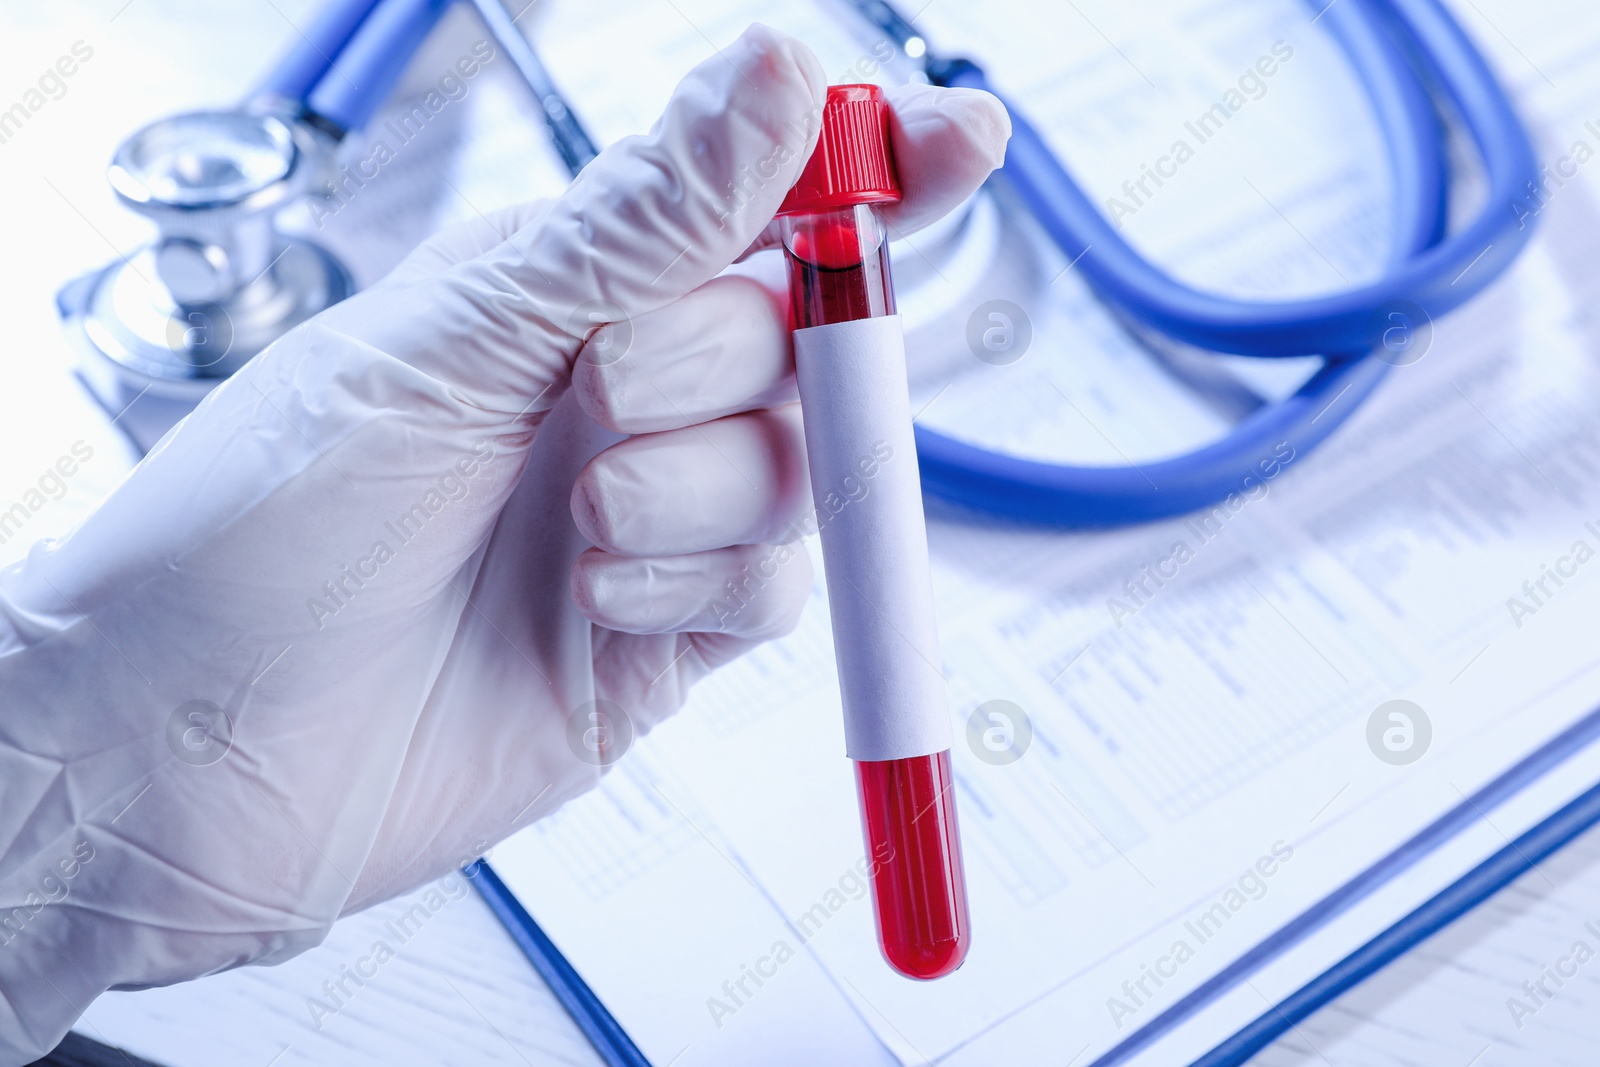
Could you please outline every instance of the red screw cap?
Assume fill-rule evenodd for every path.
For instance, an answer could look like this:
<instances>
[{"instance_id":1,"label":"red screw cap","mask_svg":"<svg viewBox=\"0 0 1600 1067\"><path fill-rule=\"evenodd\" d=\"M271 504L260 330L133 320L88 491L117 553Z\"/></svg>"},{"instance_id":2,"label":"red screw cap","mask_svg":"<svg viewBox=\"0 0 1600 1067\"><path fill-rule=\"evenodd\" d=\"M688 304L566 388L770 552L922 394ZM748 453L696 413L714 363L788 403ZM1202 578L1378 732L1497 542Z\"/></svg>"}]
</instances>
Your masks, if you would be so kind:
<instances>
[{"instance_id":1,"label":"red screw cap","mask_svg":"<svg viewBox=\"0 0 1600 1067\"><path fill-rule=\"evenodd\" d=\"M890 110L880 88L873 84L831 85L826 94L819 137L814 151L793 188L789 191L777 214L781 216L813 213L862 204L898 202L902 197L895 172L888 128Z\"/></svg>"}]
</instances>

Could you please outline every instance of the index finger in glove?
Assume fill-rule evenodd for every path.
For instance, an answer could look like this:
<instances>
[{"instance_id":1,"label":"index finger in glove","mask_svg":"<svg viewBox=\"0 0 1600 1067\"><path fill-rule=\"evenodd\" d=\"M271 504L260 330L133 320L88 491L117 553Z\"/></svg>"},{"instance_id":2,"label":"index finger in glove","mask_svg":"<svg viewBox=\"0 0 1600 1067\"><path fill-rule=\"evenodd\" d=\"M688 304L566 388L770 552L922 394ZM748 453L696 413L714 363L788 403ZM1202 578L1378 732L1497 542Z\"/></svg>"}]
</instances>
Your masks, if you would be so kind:
<instances>
[{"instance_id":1,"label":"index finger in glove","mask_svg":"<svg viewBox=\"0 0 1600 1067\"><path fill-rule=\"evenodd\" d=\"M719 277L664 307L596 335L596 341L614 342L611 332L625 329L630 335L624 358L615 357L616 347L600 358L584 358L575 365L572 378L581 404L590 417L616 431L631 433L654 432L792 400L794 393L787 296L782 267L767 256L753 256L738 277ZM890 90L892 147L903 192L902 201L885 209L885 220L896 238L941 218L971 195L1002 161L1011 125L1001 102L993 95L978 90L909 85ZM752 251L778 244L778 228L773 224L752 244Z\"/></svg>"},{"instance_id":2,"label":"index finger in glove","mask_svg":"<svg viewBox=\"0 0 1600 1067\"><path fill-rule=\"evenodd\" d=\"M592 161L559 199L497 246L416 285L387 288L355 298L368 303L355 336L463 390L479 405L513 411L549 409L567 383L570 367L587 338L602 323L623 322L666 305L718 274L755 241L796 178L814 142L826 80L817 58L799 41L755 24L731 46L696 68L680 83L652 132L616 142ZM741 174L759 172L772 177L734 186ZM375 310L367 298L387 302Z\"/></svg>"}]
</instances>

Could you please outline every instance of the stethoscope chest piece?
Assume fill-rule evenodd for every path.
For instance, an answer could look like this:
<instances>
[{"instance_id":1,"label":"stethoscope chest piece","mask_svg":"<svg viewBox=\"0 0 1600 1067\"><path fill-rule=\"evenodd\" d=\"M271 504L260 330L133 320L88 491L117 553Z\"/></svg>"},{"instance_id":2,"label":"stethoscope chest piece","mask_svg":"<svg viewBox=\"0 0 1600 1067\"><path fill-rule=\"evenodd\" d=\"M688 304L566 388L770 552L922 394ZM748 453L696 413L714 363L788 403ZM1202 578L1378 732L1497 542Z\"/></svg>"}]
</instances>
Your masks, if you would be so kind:
<instances>
[{"instance_id":1,"label":"stethoscope chest piece","mask_svg":"<svg viewBox=\"0 0 1600 1067\"><path fill-rule=\"evenodd\" d=\"M310 191L327 151L314 132L271 115L238 110L189 112L162 119L137 131L117 149L107 176L120 201L155 222L159 235L148 245L94 273L68 284L58 296L58 309L79 352L79 373L105 408L118 415L138 398L146 412L124 424L137 443L147 448L171 422L183 412L283 333L354 292L350 273L326 249L276 230L275 212Z\"/></svg>"}]
</instances>

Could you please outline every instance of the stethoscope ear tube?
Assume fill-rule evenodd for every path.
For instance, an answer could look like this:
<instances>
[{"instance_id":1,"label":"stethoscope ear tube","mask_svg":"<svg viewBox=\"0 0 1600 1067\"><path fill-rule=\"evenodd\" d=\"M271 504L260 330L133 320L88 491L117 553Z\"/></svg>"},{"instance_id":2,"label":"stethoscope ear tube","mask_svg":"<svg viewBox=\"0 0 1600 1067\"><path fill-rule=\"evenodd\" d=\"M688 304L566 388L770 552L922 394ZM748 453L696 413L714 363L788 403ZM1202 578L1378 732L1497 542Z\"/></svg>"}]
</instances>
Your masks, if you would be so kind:
<instances>
[{"instance_id":1,"label":"stethoscope ear tube","mask_svg":"<svg viewBox=\"0 0 1600 1067\"><path fill-rule=\"evenodd\" d=\"M333 0L259 88L258 98L293 106L312 125L337 138L364 125L388 95L408 62L450 5L451 0Z\"/></svg>"},{"instance_id":2,"label":"stethoscope ear tube","mask_svg":"<svg viewBox=\"0 0 1600 1067\"><path fill-rule=\"evenodd\" d=\"M1319 444L1371 393L1390 365L1372 356L1397 313L1431 321L1477 294L1512 263L1530 235L1513 208L1538 172L1526 132L1484 60L1437 0L1347 0L1320 8L1365 89L1390 152L1395 189L1391 266L1377 282L1298 301L1241 301L1188 287L1145 259L1112 227L1021 113L1012 107L1013 135L998 179L1009 184L1099 297L1123 313L1182 342L1216 351L1266 358L1338 353L1293 396L1247 415L1225 438L1187 455L1120 468L1059 465L996 453L919 426L916 435L925 491L966 507L999 516L1058 526L1095 527L1156 520L1248 494ZM1443 132L1428 93L1430 85L1448 100L1479 146L1491 188L1483 210L1455 235L1444 234L1449 184L1442 151ZM964 60L931 61L928 73L936 83L993 90L981 68Z\"/></svg>"},{"instance_id":3,"label":"stethoscope ear tube","mask_svg":"<svg viewBox=\"0 0 1600 1067\"><path fill-rule=\"evenodd\" d=\"M319 13L309 29L302 35L297 35L289 50L258 87L255 95L302 103L327 73L333 63L372 11L383 0L331 0Z\"/></svg>"},{"instance_id":4,"label":"stethoscope ear tube","mask_svg":"<svg viewBox=\"0 0 1600 1067\"><path fill-rule=\"evenodd\" d=\"M386 0L366 19L333 64L331 70L306 98L307 111L324 125L342 133L361 128L384 101L408 62L450 5L451 0Z\"/></svg>"}]
</instances>

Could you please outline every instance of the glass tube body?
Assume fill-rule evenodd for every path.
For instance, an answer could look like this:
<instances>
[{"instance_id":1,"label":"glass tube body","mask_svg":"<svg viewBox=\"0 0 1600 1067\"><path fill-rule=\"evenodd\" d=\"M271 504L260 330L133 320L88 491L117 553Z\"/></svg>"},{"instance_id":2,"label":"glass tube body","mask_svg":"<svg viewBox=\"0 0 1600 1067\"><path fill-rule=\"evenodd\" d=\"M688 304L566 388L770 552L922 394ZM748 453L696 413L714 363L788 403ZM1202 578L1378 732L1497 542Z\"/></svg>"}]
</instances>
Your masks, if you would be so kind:
<instances>
[{"instance_id":1,"label":"glass tube body","mask_svg":"<svg viewBox=\"0 0 1600 1067\"><path fill-rule=\"evenodd\" d=\"M956 813L949 749L904 759L856 762L856 776L879 942L886 961L900 974L927 981L953 972L964 960L971 937ZM793 329L797 329L895 314L885 226L873 205L857 206L785 218L784 243L788 266Z\"/></svg>"}]
</instances>

